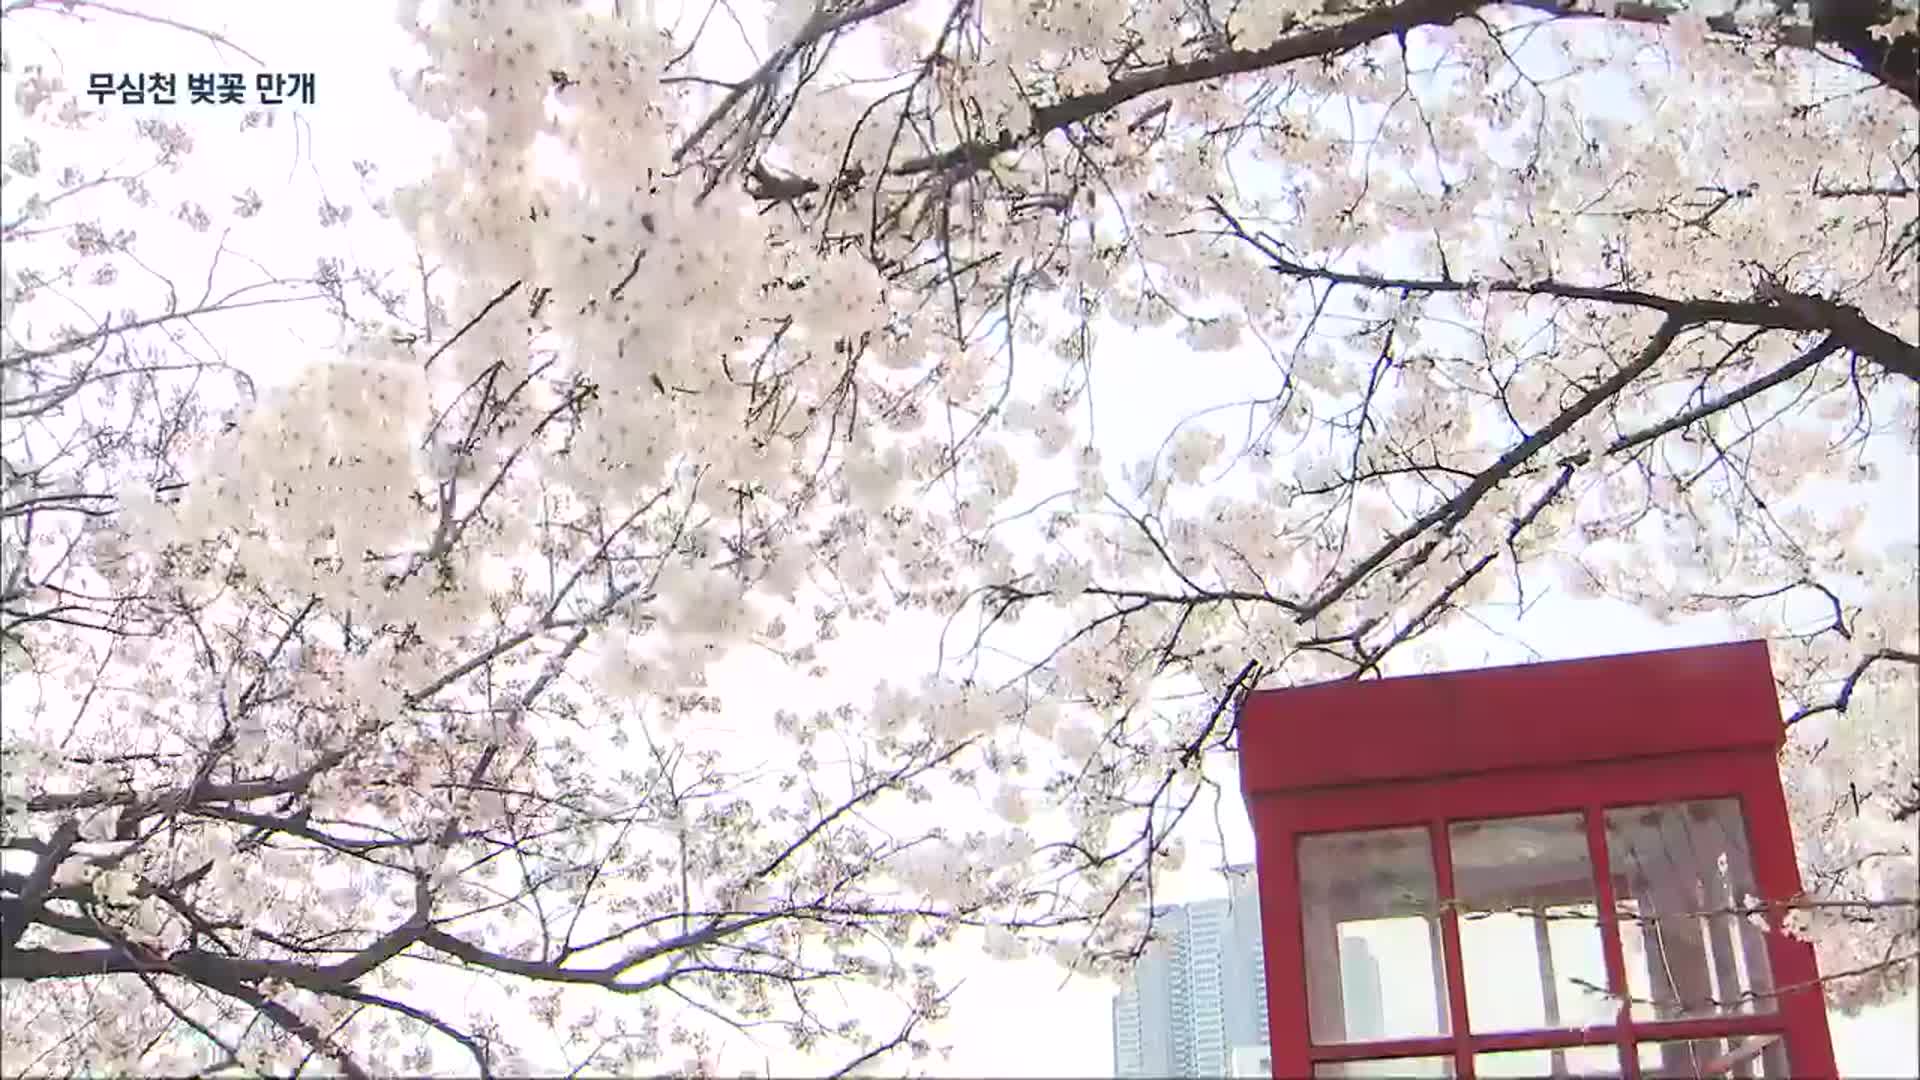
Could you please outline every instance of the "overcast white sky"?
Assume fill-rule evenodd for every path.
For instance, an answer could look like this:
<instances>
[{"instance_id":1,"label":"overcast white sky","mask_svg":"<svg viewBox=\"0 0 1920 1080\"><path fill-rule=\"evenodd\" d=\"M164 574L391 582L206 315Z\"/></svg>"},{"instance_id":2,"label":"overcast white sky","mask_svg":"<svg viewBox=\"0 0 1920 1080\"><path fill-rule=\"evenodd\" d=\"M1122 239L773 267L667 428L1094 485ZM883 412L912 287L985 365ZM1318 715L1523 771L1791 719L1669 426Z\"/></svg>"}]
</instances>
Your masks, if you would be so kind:
<instances>
[{"instance_id":1,"label":"overcast white sky","mask_svg":"<svg viewBox=\"0 0 1920 1080\"><path fill-rule=\"evenodd\" d=\"M278 159L237 161L208 134L193 168L206 170L208 206L220 205L252 175L274 210L274 195L291 183L311 184L316 162L335 202L350 202L351 160L374 160L388 178L423 164L407 108L387 75L394 54L382 49L393 9L387 4L307 4L209 0L151 3L123 0L124 6L220 30L264 60L269 70L315 74L317 103L276 116ZM955 1045L950 1059L932 1070L945 1075L1085 1076L1110 1074L1109 986L1083 979L1065 983L1052 962L994 963L973 957L956 960L968 978L943 1035ZM1098 385L1099 427L1109 463L1148 454L1175 420L1229 397L1242 361L1218 354L1194 358L1171 372L1150 358L1181 353L1177 346L1144 334L1102 357L1102 370L1126 370L1126 380L1110 376ZM1491 619L1485 633L1454 635L1445 652L1447 666L1466 667L1528 659L1522 640L1544 660L1725 640L1725 628L1704 620L1664 628L1622 604L1555 597L1528 613L1523 625ZM222 61L205 42L159 27L99 16L101 24L81 34L50 14L9 20L10 50L35 51L26 39L44 28L57 48L68 86L84 86L89 71L177 71L255 69L236 56ZM1843 1071L1854 1076L1920 1076L1913 1000L1851 1019L1835 1018L1834 1033ZM1196 821L1189 837L1188 869L1171 876L1168 898L1178 900L1225 894L1207 868L1251 859L1251 842L1243 809L1229 804L1223 814L1227 845L1221 851L1210 820ZM277 314L228 329L290 369L325 352L329 328L307 329ZM889 658L884 671L869 666L852 674L853 698L876 678L922 669L933 653L931 640L904 643L897 630L843 641L844 655ZM1901 520L1887 522L1887 539L1911 535L1913 459L1896 454L1884 483ZM286 200L280 208L303 213L275 226L292 233L311 228L311 205ZM207 119L207 107L179 107L180 118ZM1237 781L1224 771L1218 777L1228 791L1237 791Z\"/></svg>"}]
</instances>

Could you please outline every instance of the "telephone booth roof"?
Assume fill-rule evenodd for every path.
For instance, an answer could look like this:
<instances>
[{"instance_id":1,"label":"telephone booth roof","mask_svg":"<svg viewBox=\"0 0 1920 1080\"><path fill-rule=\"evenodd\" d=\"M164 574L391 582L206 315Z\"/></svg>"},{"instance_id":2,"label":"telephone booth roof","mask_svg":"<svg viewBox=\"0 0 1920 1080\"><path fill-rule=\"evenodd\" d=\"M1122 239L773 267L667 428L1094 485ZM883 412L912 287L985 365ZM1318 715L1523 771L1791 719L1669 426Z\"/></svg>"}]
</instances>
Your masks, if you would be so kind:
<instances>
[{"instance_id":1,"label":"telephone booth roof","mask_svg":"<svg viewBox=\"0 0 1920 1080\"><path fill-rule=\"evenodd\" d=\"M1765 642L1748 642L1386 679L1334 682L1249 693L1241 707L1239 731L1241 783L1248 798L1311 789L1670 755L1735 750L1777 750L1784 738Z\"/></svg>"}]
</instances>

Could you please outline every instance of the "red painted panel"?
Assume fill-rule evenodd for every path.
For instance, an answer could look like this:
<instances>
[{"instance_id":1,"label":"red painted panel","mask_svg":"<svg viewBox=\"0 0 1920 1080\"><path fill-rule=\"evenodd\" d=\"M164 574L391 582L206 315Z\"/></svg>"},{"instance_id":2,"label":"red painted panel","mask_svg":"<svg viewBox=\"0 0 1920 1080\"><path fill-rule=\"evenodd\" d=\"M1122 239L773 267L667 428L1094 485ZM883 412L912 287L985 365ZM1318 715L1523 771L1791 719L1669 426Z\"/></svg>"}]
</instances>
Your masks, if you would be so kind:
<instances>
[{"instance_id":1,"label":"red painted panel","mask_svg":"<svg viewBox=\"0 0 1920 1080\"><path fill-rule=\"evenodd\" d=\"M1794 1077L1831 1078L1838 1073L1812 944L1770 933L1766 937L1774 984L1780 990L1779 1007L1788 1022L1788 1052ZM1746 819L1755 882L1768 899L1798 896L1802 888L1788 813L1775 760L1753 756L1743 762L1742 809Z\"/></svg>"},{"instance_id":2,"label":"red painted panel","mask_svg":"<svg viewBox=\"0 0 1920 1080\"><path fill-rule=\"evenodd\" d=\"M1613 884L1615 872L1612 867L1605 831L1605 809L1597 804L1586 809L1585 825L1590 865L1595 876L1597 906L1602 915L1601 924L1604 960L1609 990L1617 994L1628 982ZM1624 1080L1640 1080L1638 1061L1633 1042L1632 1016L1630 1004L1622 999L1616 1009L1614 1025L1618 1031L1618 1045Z\"/></svg>"},{"instance_id":3,"label":"red painted panel","mask_svg":"<svg viewBox=\"0 0 1920 1080\"><path fill-rule=\"evenodd\" d=\"M1283 806L1286 828L1296 833L1425 825L1438 815L1451 821L1582 811L1593 808L1743 795L1751 778L1751 761L1774 765L1774 751L1745 750L1568 766L1405 781L1378 786L1304 790L1256 796L1249 805L1257 840L1270 828L1267 817Z\"/></svg>"},{"instance_id":4,"label":"red painted panel","mask_svg":"<svg viewBox=\"0 0 1920 1080\"><path fill-rule=\"evenodd\" d=\"M1270 1058L1273 1077L1309 1077L1312 1066L1308 1048L1309 1015L1304 973L1306 969L1296 849L1298 804L1272 798L1253 808L1257 876L1268 991Z\"/></svg>"},{"instance_id":5,"label":"red painted panel","mask_svg":"<svg viewBox=\"0 0 1920 1080\"><path fill-rule=\"evenodd\" d=\"M1240 707L1239 744L1243 788L1250 797L1288 790L1736 748L1776 749L1785 737L1765 644L1753 642L1389 679L1339 682L1251 693Z\"/></svg>"},{"instance_id":6,"label":"red painted panel","mask_svg":"<svg viewBox=\"0 0 1920 1080\"><path fill-rule=\"evenodd\" d=\"M1474 1080L1475 1072L1472 1052L1465 1035L1471 1031L1466 994L1464 967L1457 912L1450 904L1442 910L1440 917L1450 1016L1450 1029L1456 1038L1455 1061L1455 1077ZM1440 897L1443 903L1457 897L1447 823L1444 819L1436 819L1430 826L1431 844Z\"/></svg>"},{"instance_id":7,"label":"red painted panel","mask_svg":"<svg viewBox=\"0 0 1920 1080\"><path fill-rule=\"evenodd\" d=\"M1472 1053L1547 1049L1622 1044L1624 1030L1614 1025L1573 1029L1515 1031L1474 1035L1458 1040L1447 1037L1352 1043L1313 1047L1313 1061L1342 1061L1414 1056L1451 1056L1459 1046L1469 1047ZM1788 1028L1777 1014L1738 1014L1719 1018L1644 1022L1634 1029L1636 1037L1644 1041L1785 1033Z\"/></svg>"}]
</instances>

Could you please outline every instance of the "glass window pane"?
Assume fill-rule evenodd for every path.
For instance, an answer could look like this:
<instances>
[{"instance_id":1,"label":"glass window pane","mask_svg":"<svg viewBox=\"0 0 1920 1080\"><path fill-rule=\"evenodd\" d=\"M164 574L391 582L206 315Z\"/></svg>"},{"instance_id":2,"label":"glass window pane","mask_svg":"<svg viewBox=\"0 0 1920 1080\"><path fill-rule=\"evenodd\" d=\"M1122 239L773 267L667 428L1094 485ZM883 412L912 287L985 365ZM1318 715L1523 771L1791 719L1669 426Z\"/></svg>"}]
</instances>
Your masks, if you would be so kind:
<instances>
[{"instance_id":1,"label":"glass window pane","mask_svg":"<svg viewBox=\"0 0 1920 1080\"><path fill-rule=\"evenodd\" d=\"M1720 799L1611 810L1604 817L1634 1019L1671 1019L1743 1012L1770 1012L1775 1009L1764 932L1755 920L1733 913L1758 891L1753 882L1745 827L1736 799Z\"/></svg>"},{"instance_id":2,"label":"glass window pane","mask_svg":"<svg viewBox=\"0 0 1920 1080\"><path fill-rule=\"evenodd\" d=\"M1583 814L1568 814L1455 823L1449 829L1470 1028L1477 1032L1584 1027L1612 1022L1617 1010L1608 996L1603 942Z\"/></svg>"},{"instance_id":3,"label":"glass window pane","mask_svg":"<svg viewBox=\"0 0 1920 1080\"><path fill-rule=\"evenodd\" d=\"M1422 827L1305 836L1298 847L1311 1035L1314 1043L1330 1043L1449 1034L1436 887L1429 832Z\"/></svg>"},{"instance_id":4,"label":"glass window pane","mask_svg":"<svg viewBox=\"0 0 1920 1080\"><path fill-rule=\"evenodd\" d=\"M1488 1052L1474 1055L1474 1069L1476 1077L1546 1077L1563 1078L1584 1077L1609 1078L1622 1076L1620 1052L1616 1046L1604 1045L1535 1050Z\"/></svg>"},{"instance_id":5,"label":"glass window pane","mask_svg":"<svg viewBox=\"0 0 1920 1080\"><path fill-rule=\"evenodd\" d=\"M1454 1074L1452 1058L1443 1056L1423 1056L1386 1059L1369 1059L1341 1062L1321 1062L1314 1066L1312 1077L1319 1078L1452 1078Z\"/></svg>"},{"instance_id":6,"label":"glass window pane","mask_svg":"<svg viewBox=\"0 0 1920 1080\"><path fill-rule=\"evenodd\" d=\"M1235 1046L1230 1054L1228 1076L1232 1078L1258 1078L1258 1080L1272 1080L1273 1073L1270 1050L1265 1046Z\"/></svg>"},{"instance_id":7,"label":"glass window pane","mask_svg":"<svg viewBox=\"0 0 1920 1080\"><path fill-rule=\"evenodd\" d=\"M1636 1050L1643 1080L1704 1080L1708 1078L1742 1078L1746 1080L1782 1080L1789 1076L1785 1040L1779 1035L1733 1036L1725 1039L1676 1040L1640 1043Z\"/></svg>"}]
</instances>

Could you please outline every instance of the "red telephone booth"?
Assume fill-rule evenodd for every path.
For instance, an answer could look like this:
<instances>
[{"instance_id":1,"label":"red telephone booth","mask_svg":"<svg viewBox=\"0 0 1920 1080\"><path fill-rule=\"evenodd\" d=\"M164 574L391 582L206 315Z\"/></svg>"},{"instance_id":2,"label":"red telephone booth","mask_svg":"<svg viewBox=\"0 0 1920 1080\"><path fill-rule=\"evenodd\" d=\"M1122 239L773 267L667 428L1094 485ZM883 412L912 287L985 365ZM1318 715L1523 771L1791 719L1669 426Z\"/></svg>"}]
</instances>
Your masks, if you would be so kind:
<instances>
[{"instance_id":1,"label":"red telephone booth","mask_svg":"<svg viewBox=\"0 0 1920 1080\"><path fill-rule=\"evenodd\" d=\"M1811 947L1736 911L1798 895L1800 884L1776 759L1784 734L1764 642L1392 679L1334 683L1249 694L1240 712L1241 769L1256 838L1274 1076L1833 1077L1836 1069Z\"/></svg>"}]
</instances>

